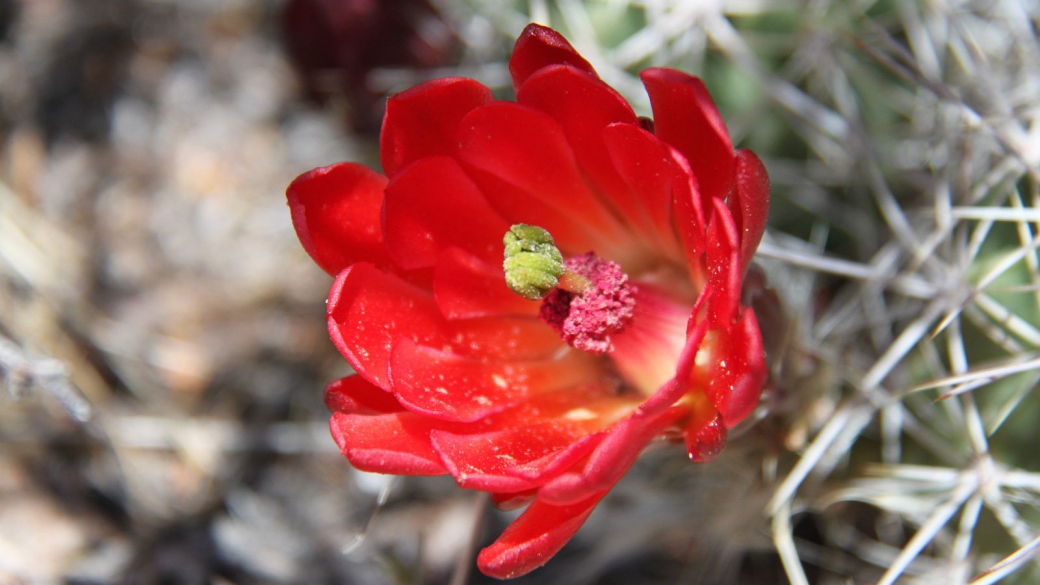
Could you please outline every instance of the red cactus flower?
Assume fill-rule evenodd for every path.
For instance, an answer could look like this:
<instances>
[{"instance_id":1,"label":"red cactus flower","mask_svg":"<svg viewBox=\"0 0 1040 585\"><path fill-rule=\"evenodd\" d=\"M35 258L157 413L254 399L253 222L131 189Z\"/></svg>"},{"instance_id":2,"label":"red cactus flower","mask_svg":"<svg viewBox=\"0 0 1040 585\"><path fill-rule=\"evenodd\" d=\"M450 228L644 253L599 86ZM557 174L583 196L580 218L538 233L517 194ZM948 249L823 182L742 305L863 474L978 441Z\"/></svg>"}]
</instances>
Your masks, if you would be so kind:
<instances>
[{"instance_id":1,"label":"red cactus flower","mask_svg":"<svg viewBox=\"0 0 1040 585\"><path fill-rule=\"evenodd\" d=\"M477 81L457 77L425 83L389 99L380 141L384 176L351 162L315 169L294 180L287 192L295 227L306 250L335 280L326 306L331 339L358 374L332 383L326 392L333 436L352 465L364 471L413 475L451 474L461 487L489 492L500 507L530 506L477 560L482 572L498 578L516 577L542 565L566 543L649 442L660 436L682 437L693 461L710 461L725 444L726 430L748 416L758 402L766 374L761 337L754 313L740 304L741 281L764 230L769 190L765 168L752 152L734 149L722 119L700 79L658 67L641 73L656 119L642 124L629 106L556 31L531 24L518 39L510 64L518 101L499 101Z\"/></svg>"},{"instance_id":2,"label":"red cactus flower","mask_svg":"<svg viewBox=\"0 0 1040 585\"><path fill-rule=\"evenodd\" d=\"M289 57L299 74L304 90L310 99L321 102L334 95L343 95L350 109L349 120L356 132L378 131L384 93L373 89L367 77L377 67L433 68L447 64L457 44L457 39L443 22L434 5L428 0L287 0L281 15L285 46Z\"/></svg>"}]
</instances>

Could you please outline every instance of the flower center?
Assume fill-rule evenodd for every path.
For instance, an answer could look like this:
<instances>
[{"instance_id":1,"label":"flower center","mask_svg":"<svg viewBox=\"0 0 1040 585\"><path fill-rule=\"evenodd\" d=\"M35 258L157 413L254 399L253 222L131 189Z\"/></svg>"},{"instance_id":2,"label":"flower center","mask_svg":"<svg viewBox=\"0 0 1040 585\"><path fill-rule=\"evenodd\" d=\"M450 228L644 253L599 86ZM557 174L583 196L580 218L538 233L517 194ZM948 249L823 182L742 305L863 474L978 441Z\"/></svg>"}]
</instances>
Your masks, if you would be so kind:
<instances>
[{"instance_id":1,"label":"flower center","mask_svg":"<svg viewBox=\"0 0 1040 585\"><path fill-rule=\"evenodd\" d=\"M598 258L592 253L567 259L565 267L588 280L588 286L578 293L559 287L553 290L543 299L539 316L562 337L572 347L598 354L607 353L613 350L611 335L623 331L632 320L636 303L632 288L618 264Z\"/></svg>"},{"instance_id":2,"label":"flower center","mask_svg":"<svg viewBox=\"0 0 1040 585\"><path fill-rule=\"evenodd\" d=\"M614 348L611 336L621 332L631 323L636 303L633 287L617 263L599 258L592 253L563 260L547 230L518 223L504 236L505 252L504 266L507 284L515 292L531 300L542 299L539 317L558 333L572 347L597 354L610 353Z\"/></svg>"}]
</instances>

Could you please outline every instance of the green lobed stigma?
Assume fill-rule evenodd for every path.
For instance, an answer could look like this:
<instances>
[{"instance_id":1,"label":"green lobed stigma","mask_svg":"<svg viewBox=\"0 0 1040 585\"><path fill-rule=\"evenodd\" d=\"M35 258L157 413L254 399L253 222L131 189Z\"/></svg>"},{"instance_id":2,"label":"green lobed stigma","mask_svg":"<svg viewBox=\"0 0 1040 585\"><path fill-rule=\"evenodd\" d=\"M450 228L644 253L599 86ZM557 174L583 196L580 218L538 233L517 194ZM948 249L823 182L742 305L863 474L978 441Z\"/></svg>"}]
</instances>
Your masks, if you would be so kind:
<instances>
[{"instance_id":1,"label":"green lobed stigma","mask_svg":"<svg viewBox=\"0 0 1040 585\"><path fill-rule=\"evenodd\" d=\"M514 224L504 236L503 241L505 247L503 267L507 284L512 291L529 300L538 300L543 298L558 285L560 276L564 275L565 269L562 255L549 232L540 227L523 224Z\"/></svg>"}]
</instances>

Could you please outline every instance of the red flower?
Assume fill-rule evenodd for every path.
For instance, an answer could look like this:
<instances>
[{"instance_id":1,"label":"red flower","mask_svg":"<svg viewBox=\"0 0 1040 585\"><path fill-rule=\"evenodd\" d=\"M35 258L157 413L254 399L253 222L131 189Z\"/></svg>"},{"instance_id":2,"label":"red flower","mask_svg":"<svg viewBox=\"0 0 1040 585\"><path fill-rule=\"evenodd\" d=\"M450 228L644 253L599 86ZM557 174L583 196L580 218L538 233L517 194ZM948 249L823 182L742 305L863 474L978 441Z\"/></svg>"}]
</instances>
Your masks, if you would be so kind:
<instances>
[{"instance_id":1,"label":"red flower","mask_svg":"<svg viewBox=\"0 0 1040 585\"><path fill-rule=\"evenodd\" d=\"M368 76L375 68L390 67L432 68L447 64L457 42L429 0L288 0L281 14L284 40L289 57L299 73L303 87L309 98L321 102L333 95L342 95L350 108L349 119L356 132L378 131L381 112L380 102L385 94L370 87Z\"/></svg>"},{"instance_id":2,"label":"red flower","mask_svg":"<svg viewBox=\"0 0 1040 585\"><path fill-rule=\"evenodd\" d=\"M500 101L473 79L451 78L426 83L389 99L381 137L381 158L386 177L351 162L316 169L299 177L287 190L293 220L303 245L319 265L335 277L327 307L330 336L358 374L332 383L326 393L334 439L354 466L365 471L414 475L451 474L461 487L490 492L499 507L531 506L477 559L483 573L502 578L518 576L542 565L564 545L650 441L660 436L683 437L693 461L709 461L723 448L727 429L746 417L757 404L766 374L761 338L754 313L740 305L741 280L762 235L768 207L768 177L758 157L746 150L735 151L721 118L701 80L673 70L654 68L641 73L656 116L652 132L556 31L531 24L518 40L510 64L518 102ZM539 225L553 236L568 269L584 285L558 288L541 302L524 299L505 285L502 236L518 223Z\"/></svg>"}]
</instances>

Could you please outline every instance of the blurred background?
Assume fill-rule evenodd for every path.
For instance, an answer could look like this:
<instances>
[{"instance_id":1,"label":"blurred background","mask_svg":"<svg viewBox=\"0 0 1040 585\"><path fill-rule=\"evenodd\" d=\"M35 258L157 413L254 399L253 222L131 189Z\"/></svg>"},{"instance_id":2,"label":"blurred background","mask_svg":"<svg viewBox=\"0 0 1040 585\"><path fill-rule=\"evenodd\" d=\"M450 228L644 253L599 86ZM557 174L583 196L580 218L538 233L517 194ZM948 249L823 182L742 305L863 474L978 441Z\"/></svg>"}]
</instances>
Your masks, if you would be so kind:
<instances>
[{"instance_id":1,"label":"blurred background","mask_svg":"<svg viewBox=\"0 0 1040 585\"><path fill-rule=\"evenodd\" d=\"M386 95L430 78L464 74L511 98L506 62L515 37L531 20L557 27L644 116L650 108L635 73L650 64L674 67L704 77L737 143L761 155L773 180L773 211L747 297L755 304L768 344L773 380L761 407L715 463L695 467L678 447L655 443L557 559L517 583L601 584L750 583L1037 583L1040 542L1040 426L1040 237L1040 2L1026 0L0 0L0 376L0 583L228 583L459 584L492 582L471 569L473 550L490 542L508 521L444 478L389 478L352 471L328 435L322 389L350 369L327 340L322 314L330 278L313 265L295 239L283 193L297 173L344 159L378 166L378 130Z\"/></svg>"}]
</instances>

